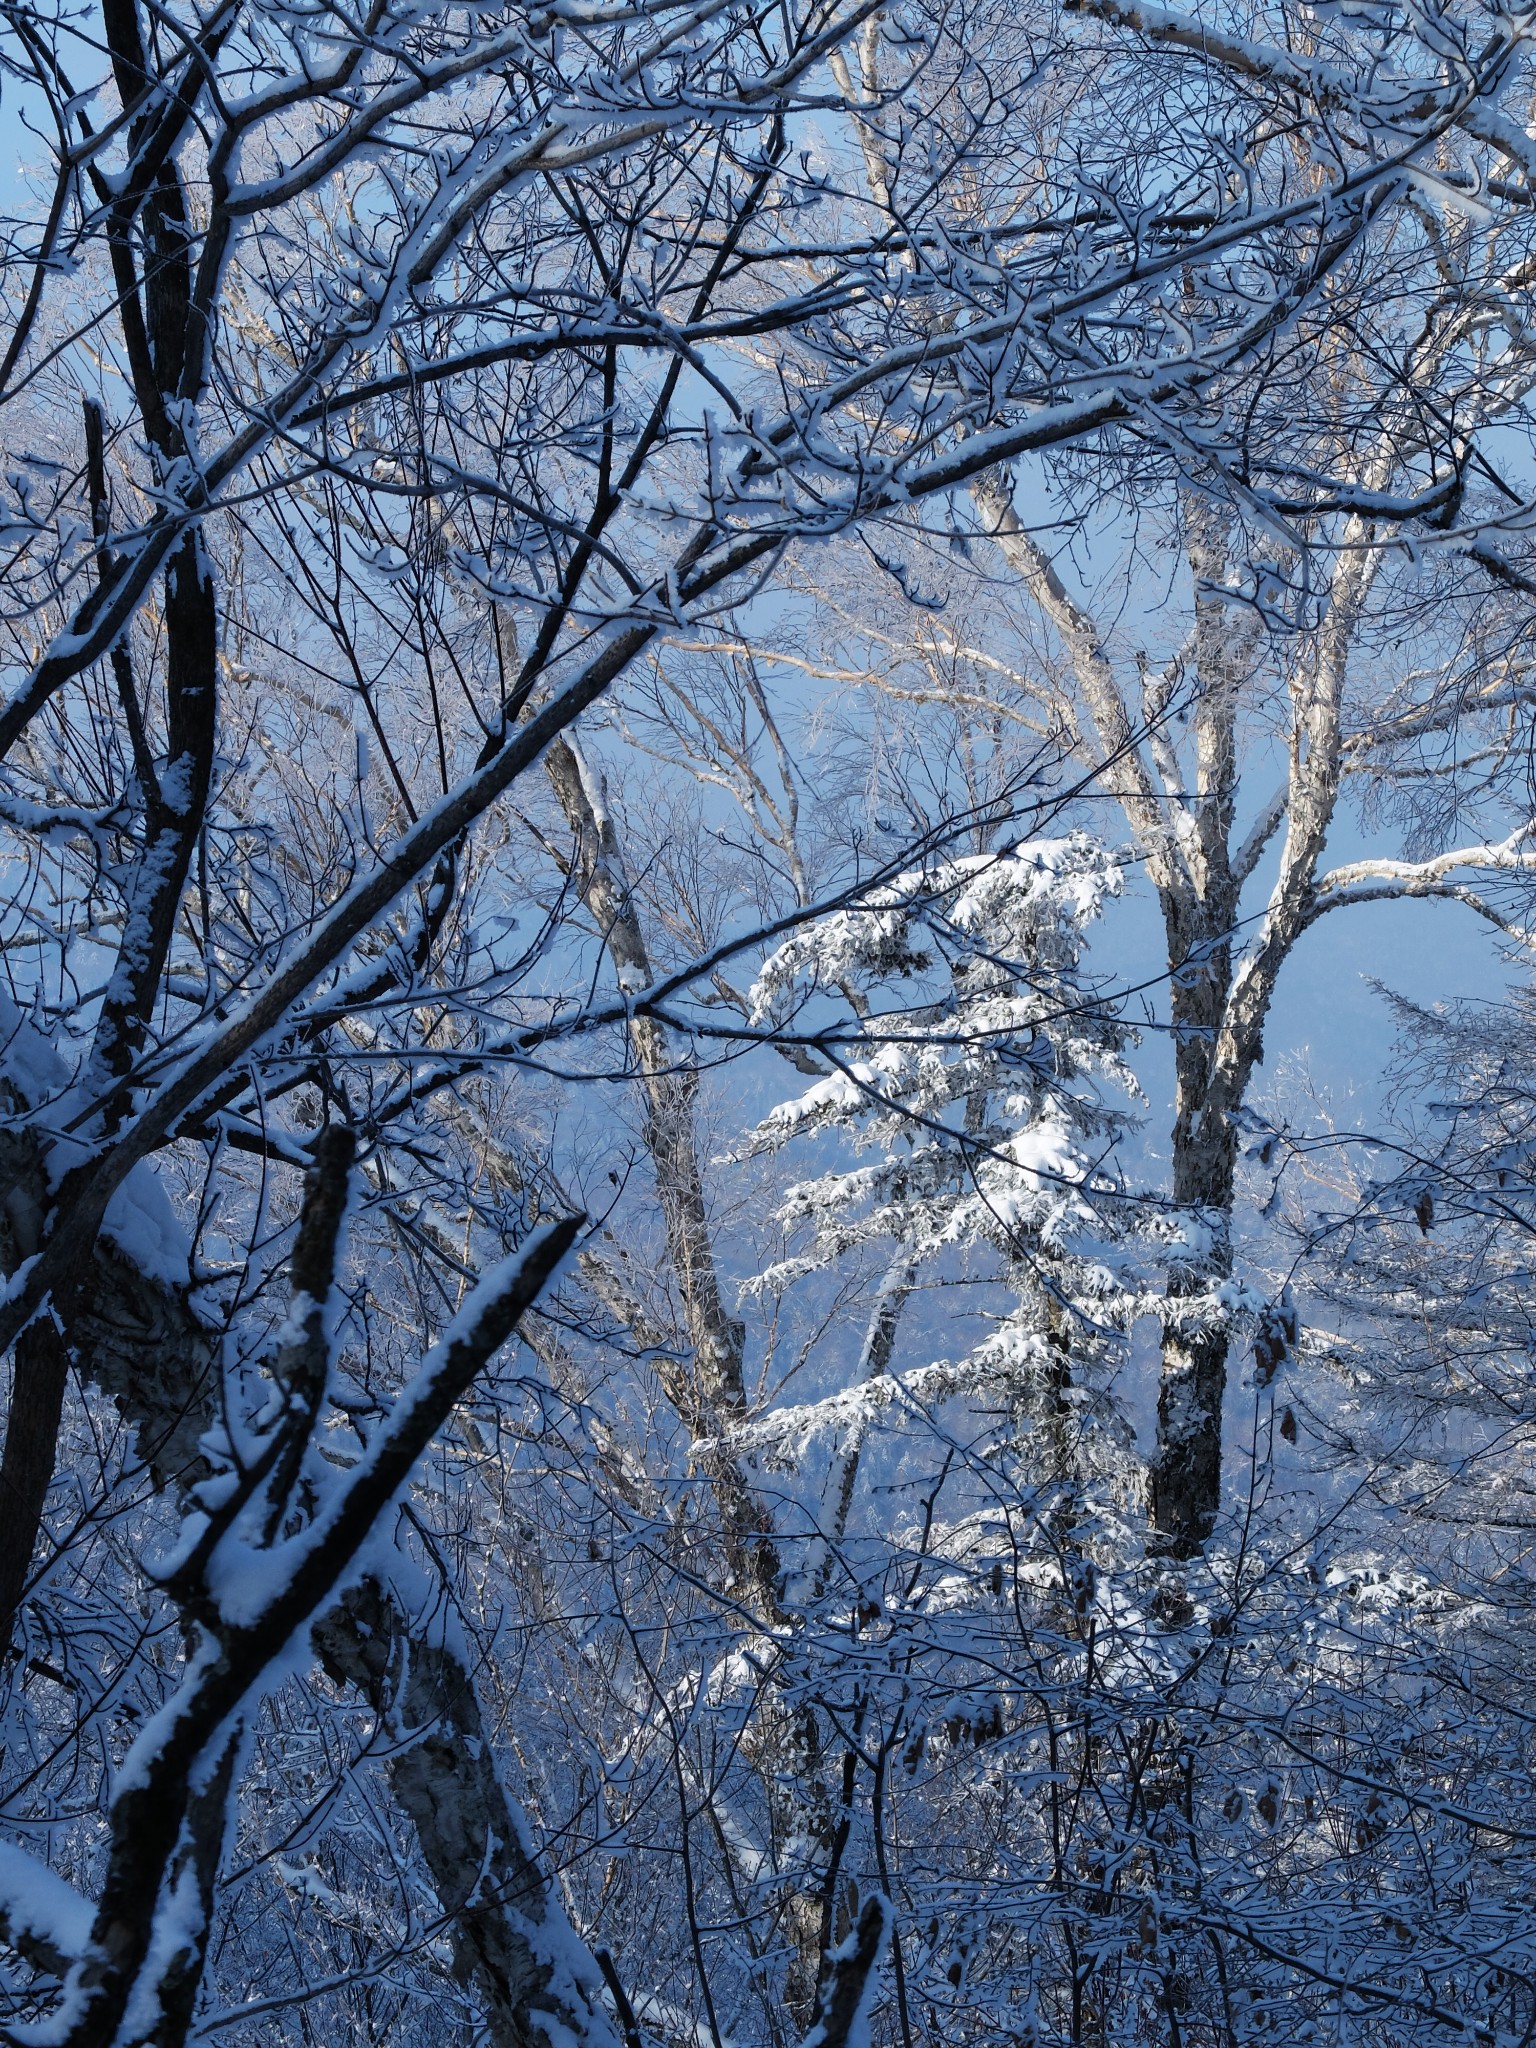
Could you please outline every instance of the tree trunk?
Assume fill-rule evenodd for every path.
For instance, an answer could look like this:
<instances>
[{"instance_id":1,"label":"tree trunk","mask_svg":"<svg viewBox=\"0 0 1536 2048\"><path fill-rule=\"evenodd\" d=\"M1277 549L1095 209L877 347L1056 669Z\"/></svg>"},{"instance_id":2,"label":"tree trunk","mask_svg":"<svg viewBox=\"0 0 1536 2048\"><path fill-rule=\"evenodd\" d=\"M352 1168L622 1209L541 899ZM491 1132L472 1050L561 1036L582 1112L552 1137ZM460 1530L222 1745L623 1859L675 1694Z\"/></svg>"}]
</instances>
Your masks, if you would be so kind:
<instances>
[{"instance_id":1,"label":"tree trunk","mask_svg":"<svg viewBox=\"0 0 1536 2048\"><path fill-rule=\"evenodd\" d=\"M14 1351L12 1391L6 1426L3 1458L0 1462L0 1643L9 1644L30 1568L53 1471L69 1362L67 1349L51 1308L45 1308L18 1338Z\"/></svg>"},{"instance_id":2,"label":"tree trunk","mask_svg":"<svg viewBox=\"0 0 1536 2048\"><path fill-rule=\"evenodd\" d=\"M606 2048L614 2036L589 1984L571 1966L580 1949L560 1909L549 1897L523 1819L502 1784L472 1678L461 1656L438 1631L412 1626L395 1592L374 1577L346 1597L313 1630L314 1642L331 1677L358 1687L401 1746L388 1765L391 1788L414 1829L450 1931L455 1976L478 1992L494 2048L532 2048L574 2040Z\"/></svg>"},{"instance_id":3,"label":"tree trunk","mask_svg":"<svg viewBox=\"0 0 1536 2048\"><path fill-rule=\"evenodd\" d=\"M1150 1476L1150 1509L1158 1548L1176 1560L1196 1556L1212 1531L1220 1508L1224 1396L1229 1336L1224 1320L1193 1327L1181 1322L1179 1304L1232 1273L1230 1229L1237 1134L1225 1119L1208 1131L1204 1120L1174 1153L1174 1195L1187 1220L1210 1235L1204 1258L1169 1277L1169 1318L1164 1335L1158 1409L1158 1441Z\"/></svg>"},{"instance_id":4,"label":"tree trunk","mask_svg":"<svg viewBox=\"0 0 1536 2048\"><path fill-rule=\"evenodd\" d=\"M692 1354L691 1372L662 1369L667 1398L695 1438L713 1438L745 1413L743 1366L744 1326L725 1310L715 1260L694 1121L699 1078L663 1024L652 1017L634 1016L629 1027L646 1108L643 1137L652 1163L673 1273ZM546 752L547 771L576 840L573 873L583 901L597 924L621 989L638 992L654 979L646 941L624 871L622 851L605 796L574 744L561 737ZM739 1462L726 1451L711 1451L706 1463L719 1511L729 1572L736 1591L770 1613L777 1604L780 1567L771 1524Z\"/></svg>"},{"instance_id":5,"label":"tree trunk","mask_svg":"<svg viewBox=\"0 0 1536 2048\"><path fill-rule=\"evenodd\" d=\"M377 1583L344 1601L315 1627L316 1647L334 1680L356 1684L407 1745L390 1765L391 1785L413 1827L450 1931L456 1971L477 1995L496 2048L539 2048L546 2041L612 2048L613 2032L594 1994L571 1970L577 1946L538 1871L521 1816L503 1788L483 1726L474 1681L462 1658L446 1641L417 1640L398 1600ZM202 1323L184 1294L143 1273L106 1240L97 1240L89 1277L62 1303L63 1334L48 1315L31 1325L17 1346L17 1383L0 1474L0 1587L8 1643L32 1556L53 1461L68 1356L110 1395L135 1432L137 1451L159 1484L186 1487L203 1471L199 1440L217 1415L218 1333ZM45 1185L35 1139L5 1134L0 1156L5 1182L0 1209L0 1259L8 1273L36 1240ZM48 1348L33 1356L34 1334Z\"/></svg>"},{"instance_id":6,"label":"tree trunk","mask_svg":"<svg viewBox=\"0 0 1536 2048\"><path fill-rule=\"evenodd\" d=\"M1196 1556L1211 1533L1220 1507L1223 1417L1228 1338L1224 1322L1190 1323L1179 1306L1231 1274L1231 1210L1235 1180L1236 1132L1231 1120L1212 1104L1217 1049L1228 1012L1232 976L1229 905L1191 907L1166 901L1169 958L1173 968L1171 1009L1176 1061L1176 1115L1173 1129L1172 1193L1180 1221L1196 1242L1170 1272L1159 1391L1157 1443L1149 1477L1149 1503L1156 1547L1175 1560Z\"/></svg>"}]
</instances>

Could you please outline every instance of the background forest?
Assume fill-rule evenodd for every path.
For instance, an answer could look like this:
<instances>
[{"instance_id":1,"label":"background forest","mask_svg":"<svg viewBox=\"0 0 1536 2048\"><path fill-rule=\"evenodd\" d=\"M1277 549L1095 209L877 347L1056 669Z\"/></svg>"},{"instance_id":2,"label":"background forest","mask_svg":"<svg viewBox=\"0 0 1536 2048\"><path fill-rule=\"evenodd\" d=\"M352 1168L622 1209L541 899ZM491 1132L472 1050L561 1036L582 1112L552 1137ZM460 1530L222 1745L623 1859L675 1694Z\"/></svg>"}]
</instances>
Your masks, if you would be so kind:
<instances>
[{"instance_id":1,"label":"background forest","mask_svg":"<svg viewBox=\"0 0 1536 2048\"><path fill-rule=\"evenodd\" d=\"M0 1346L0 2038L17 2048L350 2042L498 2048L1511 2048L1536 2041L1536 999L1530 974L1536 871L1536 8L1488 0L633 0L0 0L0 527ZM1294 1049L1351 1005L1393 933L1371 1026L1313 1076Z\"/></svg>"}]
</instances>

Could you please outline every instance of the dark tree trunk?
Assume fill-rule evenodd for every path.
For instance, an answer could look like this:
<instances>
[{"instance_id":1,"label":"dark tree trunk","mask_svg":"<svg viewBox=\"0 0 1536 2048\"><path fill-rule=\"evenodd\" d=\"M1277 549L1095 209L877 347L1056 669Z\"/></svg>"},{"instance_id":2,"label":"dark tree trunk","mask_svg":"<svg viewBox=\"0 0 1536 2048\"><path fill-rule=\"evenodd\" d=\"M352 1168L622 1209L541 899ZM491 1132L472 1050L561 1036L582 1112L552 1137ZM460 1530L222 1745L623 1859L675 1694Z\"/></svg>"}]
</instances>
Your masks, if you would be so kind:
<instances>
[{"instance_id":1,"label":"dark tree trunk","mask_svg":"<svg viewBox=\"0 0 1536 2048\"><path fill-rule=\"evenodd\" d=\"M69 1365L68 1349L50 1310L45 1308L27 1328L15 1345L12 1392L0 1469L0 1644L9 1645L27 1579L53 1471Z\"/></svg>"},{"instance_id":2,"label":"dark tree trunk","mask_svg":"<svg viewBox=\"0 0 1536 2048\"><path fill-rule=\"evenodd\" d=\"M1170 1273L1159 1395L1157 1444L1150 1475L1149 1502L1156 1546L1166 1555L1181 1560L1197 1555L1215 1527L1221 1499L1222 1436L1228 1333L1220 1321L1203 1328L1184 1321L1179 1306L1232 1273L1230 1225L1235 1182L1236 1128L1214 1098L1222 1083L1215 1060L1229 1005L1232 977L1231 945L1222 934L1233 912L1225 901L1193 921L1179 917L1179 906L1167 905L1170 957L1175 964L1171 1004L1176 1057L1176 1118L1173 1130L1173 1197L1184 1226L1203 1242Z\"/></svg>"}]
</instances>

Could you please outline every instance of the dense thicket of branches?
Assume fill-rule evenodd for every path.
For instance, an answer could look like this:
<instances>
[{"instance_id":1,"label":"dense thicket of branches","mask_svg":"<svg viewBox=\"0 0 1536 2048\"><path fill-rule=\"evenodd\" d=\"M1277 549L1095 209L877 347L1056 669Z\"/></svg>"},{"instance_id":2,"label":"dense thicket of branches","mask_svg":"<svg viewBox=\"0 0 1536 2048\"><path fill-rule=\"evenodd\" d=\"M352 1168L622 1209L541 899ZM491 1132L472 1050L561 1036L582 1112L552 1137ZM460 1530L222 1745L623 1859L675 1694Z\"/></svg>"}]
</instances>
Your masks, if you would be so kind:
<instances>
[{"instance_id":1,"label":"dense thicket of branches","mask_svg":"<svg viewBox=\"0 0 1536 2048\"><path fill-rule=\"evenodd\" d=\"M1500 3L1148 7L1107 0L361 0L0 0L0 86L22 156L0 237L0 859L0 1347L0 2033L80 2048L324 2039L597 2048L1528 2043L1536 2034L1536 1796L1531 1773L1530 871L1536 16ZM1388 899L1451 899L1497 934L1518 985L1504 1006L1400 1007L1383 1128L1343 1138L1261 1067L1275 993L1316 921ZM1164 971L1130 988L1116 937L1150 920Z\"/></svg>"}]
</instances>

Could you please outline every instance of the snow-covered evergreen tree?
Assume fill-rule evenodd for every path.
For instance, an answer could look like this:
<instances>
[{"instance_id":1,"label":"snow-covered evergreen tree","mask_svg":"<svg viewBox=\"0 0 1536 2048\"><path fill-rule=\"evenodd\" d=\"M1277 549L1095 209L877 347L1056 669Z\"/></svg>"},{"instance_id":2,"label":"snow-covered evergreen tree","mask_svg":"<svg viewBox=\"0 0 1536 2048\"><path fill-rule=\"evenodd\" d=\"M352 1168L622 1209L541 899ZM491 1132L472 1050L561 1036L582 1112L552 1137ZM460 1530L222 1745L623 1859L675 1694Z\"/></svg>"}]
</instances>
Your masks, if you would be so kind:
<instances>
[{"instance_id":1,"label":"snow-covered evergreen tree","mask_svg":"<svg viewBox=\"0 0 1536 2048\"><path fill-rule=\"evenodd\" d=\"M765 963L752 994L757 1018L827 1069L806 1091L777 1107L752 1135L755 1148L778 1150L817 1139L836 1146L836 1160L789 1187L780 1212L794 1248L756 1283L774 1289L836 1262L874 1263L878 1277L855 1384L824 1405L843 1440L828 1504L835 1538L846 1529L864 1417L891 1404L967 1395L1009 1418L996 1449L1021 1453L1057 1529L1081 1520L1085 1486L1123 1513L1140 1495L1131 1439L1112 1394L1134 1319L1147 1306L1148 1211L1126 1187L1114 1151L1131 1121L1137 1086L1125 1059L1128 1028L1086 973L1087 932L1121 882L1115 857L1079 833L927 861L797 933ZM916 1355L898 1361L903 1312L924 1289L962 1281L979 1285L984 1333L959 1356L935 1360L930 1326Z\"/></svg>"}]
</instances>

